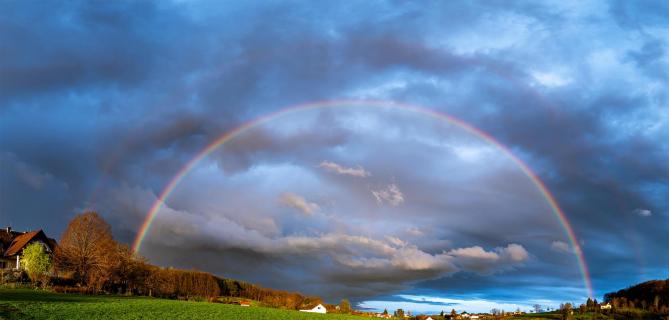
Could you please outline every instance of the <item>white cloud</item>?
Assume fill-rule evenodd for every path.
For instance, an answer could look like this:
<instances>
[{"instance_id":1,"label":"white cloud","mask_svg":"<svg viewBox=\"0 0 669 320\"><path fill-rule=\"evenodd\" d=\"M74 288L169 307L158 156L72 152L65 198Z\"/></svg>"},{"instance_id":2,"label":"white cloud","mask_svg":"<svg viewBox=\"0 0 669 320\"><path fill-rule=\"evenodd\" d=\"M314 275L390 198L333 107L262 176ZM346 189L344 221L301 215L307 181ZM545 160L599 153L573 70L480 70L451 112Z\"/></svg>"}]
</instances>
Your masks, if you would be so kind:
<instances>
[{"instance_id":1,"label":"white cloud","mask_svg":"<svg viewBox=\"0 0 669 320\"><path fill-rule=\"evenodd\" d=\"M423 251L412 245L408 245L399 249L392 258L391 262L393 267L399 268L402 270L436 270L440 272L452 272L456 271L456 267L451 263L452 257L445 254L432 255Z\"/></svg>"},{"instance_id":2,"label":"white cloud","mask_svg":"<svg viewBox=\"0 0 669 320\"><path fill-rule=\"evenodd\" d=\"M517 264L525 261L529 258L529 254L523 246L513 243L503 247L498 247L491 251L487 251L480 246L476 246L454 249L444 253L454 258L454 263L462 269L487 274L512 267Z\"/></svg>"},{"instance_id":3,"label":"white cloud","mask_svg":"<svg viewBox=\"0 0 669 320\"><path fill-rule=\"evenodd\" d=\"M506 259L517 262L526 260L529 256L529 255L525 248L518 244L513 243L503 247L499 247L492 251L485 251L482 247L478 246L454 249L449 251L448 254L459 258L489 260L496 261L494 260Z\"/></svg>"},{"instance_id":4,"label":"white cloud","mask_svg":"<svg viewBox=\"0 0 669 320\"><path fill-rule=\"evenodd\" d=\"M646 209L645 209L637 208L639 209L635 209L634 212L635 213L640 216L644 217L648 217L652 215L652 212L650 210Z\"/></svg>"},{"instance_id":5,"label":"white cloud","mask_svg":"<svg viewBox=\"0 0 669 320\"><path fill-rule=\"evenodd\" d=\"M565 77L559 74L550 72L540 72L536 71L532 73L533 78L540 84L546 87L558 87L566 85L572 82L572 78Z\"/></svg>"},{"instance_id":6,"label":"white cloud","mask_svg":"<svg viewBox=\"0 0 669 320\"><path fill-rule=\"evenodd\" d=\"M404 202L404 195L399 189L396 184L389 184L386 188L378 190L373 190L371 191L378 203L386 202L393 206L397 206Z\"/></svg>"},{"instance_id":7,"label":"white cloud","mask_svg":"<svg viewBox=\"0 0 669 320\"><path fill-rule=\"evenodd\" d=\"M472 247L462 248L450 250L449 254L457 257L466 258L488 260L497 260L501 257L495 252L485 251L482 247L478 246L474 246Z\"/></svg>"},{"instance_id":8,"label":"white cloud","mask_svg":"<svg viewBox=\"0 0 669 320\"><path fill-rule=\"evenodd\" d=\"M525 248L518 244L511 243L507 247L502 249L501 252L511 260L517 262L526 261L529 256L529 255Z\"/></svg>"},{"instance_id":9,"label":"white cloud","mask_svg":"<svg viewBox=\"0 0 669 320\"><path fill-rule=\"evenodd\" d=\"M491 152L490 148L487 146L478 146L461 145L457 146L453 146L452 149L457 157L463 160L472 162L481 160L482 159Z\"/></svg>"},{"instance_id":10,"label":"white cloud","mask_svg":"<svg viewBox=\"0 0 669 320\"><path fill-rule=\"evenodd\" d=\"M503 303L481 299L459 299L438 297L410 295L398 295L398 297L405 301L387 301L377 300L363 301L359 306L378 311L385 309L392 310L399 308L412 311L414 313L437 313L443 310L447 312L454 308L458 313L465 311L472 313L475 312L489 312L494 308L501 310L514 311L518 308L524 311L532 310L531 303Z\"/></svg>"},{"instance_id":11,"label":"white cloud","mask_svg":"<svg viewBox=\"0 0 669 320\"><path fill-rule=\"evenodd\" d=\"M391 274L400 277L397 272L420 271L436 276L452 273L462 270L487 273L504 270L526 260L529 256L527 252L521 245L511 244L488 251L479 246L455 249L445 252L434 254L427 253L414 245L395 237L386 236L385 241L361 236L336 233L330 233L317 236L290 236L271 240L262 248L255 248L275 254L322 255L328 256L337 262L351 269L345 272L354 272L354 269L372 271L378 275ZM426 275L405 274L404 277L412 278L418 276L422 279Z\"/></svg>"},{"instance_id":12,"label":"white cloud","mask_svg":"<svg viewBox=\"0 0 669 320\"><path fill-rule=\"evenodd\" d=\"M553 241L551 245L551 250L558 252L565 253L567 253L572 252L572 251L569 244L563 241L555 240L557 241Z\"/></svg>"},{"instance_id":13,"label":"white cloud","mask_svg":"<svg viewBox=\"0 0 669 320\"><path fill-rule=\"evenodd\" d=\"M360 166L353 168L345 167L336 163L328 161L324 161L319 164L319 167L324 169L328 171L343 175L348 175L358 177L367 177L371 175L370 173Z\"/></svg>"},{"instance_id":14,"label":"white cloud","mask_svg":"<svg viewBox=\"0 0 669 320\"><path fill-rule=\"evenodd\" d=\"M185 243L192 245L199 243L219 244L222 250L237 248L251 250L259 254L285 257L289 256L299 260L309 257L311 261L332 261L336 262L329 271L329 275L346 279L356 277L358 285L364 285L368 281L374 282L383 279L391 280L397 283L405 283L418 280L432 279L461 271L492 273L509 269L526 259L527 253L521 245L511 244L488 251L479 246L455 249L446 252L432 253L424 251L417 246L397 237L387 236L382 239L336 232L311 235L276 235L270 236L222 216L203 217L194 215L186 211L177 211L163 205L157 224L160 228L153 228L152 236L147 239L170 239L169 246L178 246ZM293 204L300 198L286 194L283 198Z\"/></svg>"},{"instance_id":15,"label":"white cloud","mask_svg":"<svg viewBox=\"0 0 669 320\"><path fill-rule=\"evenodd\" d=\"M291 193L285 193L280 196L279 202L285 205L299 210L303 213L307 215L312 215L315 211L319 209L318 204L312 202L308 202L304 197Z\"/></svg>"},{"instance_id":16,"label":"white cloud","mask_svg":"<svg viewBox=\"0 0 669 320\"><path fill-rule=\"evenodd\" d=\"M407 243L404 241L396 237L390 236L386 236L386 240L390 243L398 247L405 246Z\"/></svg>"},{"instance_id":17,"label":"white cloud","mask_svg":"<svg viewBox=\"0 0 669 320\"><path fill-rule=\"evenodd\" d=\"M409 235L414 236L424 236L425 234L422 230L416 227L411 227L406 230L406 231Z\"/></svg>"}]
</instances>

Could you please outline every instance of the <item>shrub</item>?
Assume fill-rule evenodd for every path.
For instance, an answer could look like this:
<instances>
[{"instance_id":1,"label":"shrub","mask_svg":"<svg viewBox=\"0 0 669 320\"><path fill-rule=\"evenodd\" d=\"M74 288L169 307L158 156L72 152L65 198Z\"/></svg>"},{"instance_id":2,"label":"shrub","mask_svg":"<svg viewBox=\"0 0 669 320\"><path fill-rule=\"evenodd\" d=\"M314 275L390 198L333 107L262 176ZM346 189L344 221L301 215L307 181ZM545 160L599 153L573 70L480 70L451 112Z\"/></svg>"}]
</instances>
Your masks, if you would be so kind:
<instances>
[{"instance_id":1,"label":"shrub","mask_svg":"<svg viewBox=\"0 0 669 320\"><path fill-rule=\"evenodd\" d=\"M51 268L51 259L49 255L46 251L44 245L38 242L33 242L24 248L22 258L23 266L34 285L39 281L45 286L48 281L48 273Z\"/></svg>"}]
</instances>

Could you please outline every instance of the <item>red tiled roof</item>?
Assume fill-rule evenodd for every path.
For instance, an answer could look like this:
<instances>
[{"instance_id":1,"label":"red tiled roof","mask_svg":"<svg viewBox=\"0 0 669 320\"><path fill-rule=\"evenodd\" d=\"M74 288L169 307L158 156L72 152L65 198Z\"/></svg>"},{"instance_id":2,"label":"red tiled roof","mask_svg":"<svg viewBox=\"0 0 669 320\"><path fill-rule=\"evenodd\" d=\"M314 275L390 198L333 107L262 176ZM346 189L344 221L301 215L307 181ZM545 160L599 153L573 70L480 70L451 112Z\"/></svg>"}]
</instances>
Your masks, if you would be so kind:
<instances>
[{"instance_id":1,"label":"red tiled roof","mask_svg":"<svg viewBox=\"0 0 669 320\"><path fill-rule=\"evenodd\" d=\"M14 239L4 254L6 256L11 256L16 254L20 251L36 236L40 233L44 234L41 229L31 232L27 232L16 237Z\"/></svg>"},{"instance_id":2,"label":"red tiled roof","mask_svg":"<svg viewBox=\"0 0 669 320\"><path fill-rule=\"evenodd\" d=\"M8 248L16 236L17 236L24 233L19 232L13 231L7 232L4 230L0 229L0 247L3 247L4 249Z\"/></svg>"}]
</instances>

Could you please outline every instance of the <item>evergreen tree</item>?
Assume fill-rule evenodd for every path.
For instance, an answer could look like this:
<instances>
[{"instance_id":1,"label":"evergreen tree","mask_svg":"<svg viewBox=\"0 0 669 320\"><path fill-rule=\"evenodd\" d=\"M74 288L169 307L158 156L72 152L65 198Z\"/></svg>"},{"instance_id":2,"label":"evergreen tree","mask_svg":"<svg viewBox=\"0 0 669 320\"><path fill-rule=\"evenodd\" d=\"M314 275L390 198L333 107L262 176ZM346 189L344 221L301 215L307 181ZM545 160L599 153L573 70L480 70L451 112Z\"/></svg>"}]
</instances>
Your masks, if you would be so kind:
<instances>
[{"instance_id":1,"label":"evergreen tree","mask_svg":"<svg viewBox=\"0 0 669 320\"><path fill-rule=\"evenodd\" d=\"M589 297L586 302L586 307L587 311L594 311L594 305L593 300Z\"/></svg>"}]
</instances>

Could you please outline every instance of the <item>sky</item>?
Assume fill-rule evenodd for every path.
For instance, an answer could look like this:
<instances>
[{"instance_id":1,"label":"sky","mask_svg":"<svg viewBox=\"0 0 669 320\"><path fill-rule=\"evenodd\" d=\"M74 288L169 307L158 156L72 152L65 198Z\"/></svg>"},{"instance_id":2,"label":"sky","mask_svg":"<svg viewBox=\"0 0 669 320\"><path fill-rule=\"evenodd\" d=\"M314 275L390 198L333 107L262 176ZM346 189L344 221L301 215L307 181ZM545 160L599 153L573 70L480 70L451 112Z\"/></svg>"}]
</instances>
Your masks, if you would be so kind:
<instances>
[{"instance_id":1,"label":"sky","mask_svg":"<svg viewBox=\"0 0 669 320\"><path fill-rule=\"evenodd\" d=\"M271 287L321 296L331 303L347 297L359 308L380 309L398 307L417 312L530 308L533 304L556 307L562 301L582 302L588 295L576 255L581 250L591 275L595 297L646 280L668 278L669 250L669 91L669 5L663 1L516 1L421 2L401 1L300 2L139 1L85 2L1 1L0 14L0 223L18 230L44 229L49 236L59 238L69 219L85 210L97 210L112 226L116 239L132 244L150 208L180 169L221 135L261 117L267 121L249 127L198 161L182 178L160 208L138 252L157 265L202 270ZM562 208L578 239L576 248L544 196L509 152L539 177ZM305 103L354 100L266 117L281 110ZM400 107L402 103L448 115L468 125ZM467 125L490 136L498 145L467 129Z\"/></svg>"}]
</instances>

